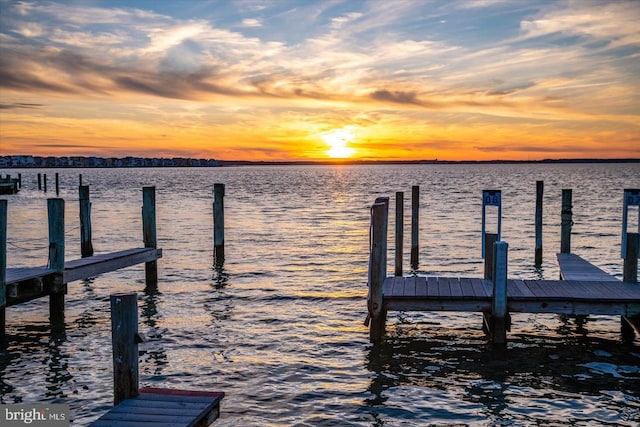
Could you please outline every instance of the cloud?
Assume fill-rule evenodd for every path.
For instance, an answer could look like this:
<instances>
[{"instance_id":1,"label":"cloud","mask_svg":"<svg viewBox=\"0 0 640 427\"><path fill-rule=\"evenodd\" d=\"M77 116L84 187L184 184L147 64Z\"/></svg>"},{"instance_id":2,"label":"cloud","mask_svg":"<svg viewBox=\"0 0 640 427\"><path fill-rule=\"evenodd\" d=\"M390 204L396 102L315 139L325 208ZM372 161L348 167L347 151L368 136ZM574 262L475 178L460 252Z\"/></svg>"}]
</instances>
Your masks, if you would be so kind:
<instances>
[{"instance_id":1,"label":"cloud","mask_svg":"<svg viewBox=\"0 0 640 427\"><path fill-rule=\"evenodd\" d=\"M251 28L262 27L262 23L260 20L251 18L246 18L242 20L241 26L244 27Z\"/></svg>"},{"instance_id":2,"label":"cloud","mask_svg":"<svg viewBox=\"0 0 640 427\"><path fill-rule=\"evenodd\" d=\"M30 103L10 103L6 104L4 103L0 103L0 109L39 109L46 106L44 104Z\"/></svg>"}]
</instances>

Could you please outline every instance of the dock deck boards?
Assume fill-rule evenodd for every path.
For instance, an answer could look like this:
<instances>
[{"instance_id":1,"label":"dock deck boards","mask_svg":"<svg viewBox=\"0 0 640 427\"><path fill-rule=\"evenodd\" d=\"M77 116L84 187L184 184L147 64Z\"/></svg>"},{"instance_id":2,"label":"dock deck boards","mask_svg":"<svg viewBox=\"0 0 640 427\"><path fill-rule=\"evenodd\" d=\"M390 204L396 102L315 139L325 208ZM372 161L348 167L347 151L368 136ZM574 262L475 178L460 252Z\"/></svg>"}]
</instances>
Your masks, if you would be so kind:
<instances>
[{"instance_id":1,"label":"dock deck boards","mask_svg":"<svg viewBox=\"0 0 640 427\"><path fill-rule=\"evenodd\" d=\"M224 396L224 392L210 392L164 389L157 388L142 388L139 395L133 398L125 400L88 426L93 427L200 427L207 426L219 417L220 403Z\"/></svg>"},{"instance_id":2,"label":"dock deck boards","mask_svg":"<svg viewBox=\"0 0 640 427\"><path fill-rule=\"evenodd\" d=\"M561 278L565 280L577 280L600 281L604 282L613 281L618 281L618 279L575 254L567 253L558 253L557 258L560 269Z\"/></svg>"},{"instance_id":3,"label":"dock deck boards","mask_svg":"<svg viewBox=\"0 0 640 427\"><path fill-rule=\"evenodd\" d=\"M125 250L97 255L65 262L65 266L62 283L67 283L96 276L100 274L143 263L154 261L162 257L162 250L154 248L134 248ZM18 268L7 268L5 277L6 289L6 305L10 306L45 296L50 294L52 280L56 275L56 271L45 266ZM34 281L41 282L34 286Z\"/></svg>"},{"instance_id":4,"label":"dock deck boards","mask_svg":"<svg viewBox=\"0 0 640 427\"><path fill-rule=\"evenodd\" d=\"M640 312L640 285L621 281L573 280L522 280L508 279L507 284L507 295L509 311L535 313L586 314L632 315ZM490 311L492 295L492 282L486 279L430 276L431 277L389 277L385 279L383 290L383 300L388 310L415 311ZM415 282L426 284L426 291L419 286L414 286Z\"/></svg>"}]
</instances>

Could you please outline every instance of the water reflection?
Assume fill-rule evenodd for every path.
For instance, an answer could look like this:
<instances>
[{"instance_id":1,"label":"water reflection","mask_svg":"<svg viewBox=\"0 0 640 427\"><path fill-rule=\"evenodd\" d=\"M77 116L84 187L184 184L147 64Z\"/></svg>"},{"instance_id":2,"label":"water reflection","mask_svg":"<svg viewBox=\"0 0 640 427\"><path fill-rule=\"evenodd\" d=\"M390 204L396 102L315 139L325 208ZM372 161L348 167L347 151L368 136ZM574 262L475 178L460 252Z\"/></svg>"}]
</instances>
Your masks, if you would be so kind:
<instances>
[{"instance_id":1,"label":"water reflection","mask_svg":"<svg viewBox=\"0 0 640 427\"><path fill-rule=\"evenodd\" d=\"M156 376L161 376L165 367L169 363L165 348L161 344L163 337L162 330L158 326L158 320L159 316L158 309L158 302L162 295L157 287L145 287L141 310L142 322L147 328L145 332L147 341L141 345L142 349L139 354L144 357L145 364L150 365L154 367L152 374Z\"/></svg>"},{"instance_id":2,"label":"water reflection","mask_svg":"<svg viewBox=\"0 0 640 427\"><path fill-rule=\"evenodd\" d=\"M570 406L586 396L593 396L593 400L602 400L602 389L618 394L623 397L607 403L617 411L628 411L629 405L638 406L636 397L640 389L640 355L631 351L633 347L620 346L619 342L571 335L557 338L529 336L516 336L511 339L506 349L488 350L483 337L461 340L459 336L437 335L427 339L423 337L392 337L368 348L366 355L366 367L373 375L368 390L372 396L364 402L372 409L375 422L379 424L380 414L384 414L396 404L390 400L403 388L408 388L410 392L431 395L455 395L467 405L476 405L471 413L482 414L478 420L466 418L470 415L450 414L450 421L479 422L483 419L495 423L531 422L535 417L524 410L522 400L535 401L536 411L557 414L557 401L561 396ZM570 318L566 323L579 330L584 319ZM426 414L436 423L438 416L433 408L425 408ZM460 409L461 402L447 404ZM575 411L567 415L579 417ZM640 416L640 407L635 415Z\"/></svg>"}]
</instances>

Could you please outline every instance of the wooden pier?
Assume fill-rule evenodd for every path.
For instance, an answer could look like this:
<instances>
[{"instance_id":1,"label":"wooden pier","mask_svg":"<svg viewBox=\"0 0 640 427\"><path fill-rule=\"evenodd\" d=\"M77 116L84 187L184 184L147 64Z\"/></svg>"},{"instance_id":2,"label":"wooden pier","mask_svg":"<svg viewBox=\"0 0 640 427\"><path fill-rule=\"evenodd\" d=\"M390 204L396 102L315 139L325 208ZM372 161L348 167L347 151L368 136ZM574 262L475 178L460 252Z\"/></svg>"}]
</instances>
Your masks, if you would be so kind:
<instances>
[{"instance_id":1,"label":"wooden pier","mask_svg":"<svg viewBox=\"0 0 640 427\"><path fill-rule=\"evenodd\" d=\"M137 297L135 292L110 295L112 334L114 390L114 407L91 424L90 427L206 427L218 418L220 413L220 404L224 396L224 392L217 392L155 388L139 388L138 344L145 340L138 332L138 320Z\"/></svg>"},{"instance_id":2,"label":"wooden pier","mask_svg":"<svg viewBox=\"0 0 640 427\"><path fill-rule=\"evenodd\" d=\"M640 286L637 282L638 233L628 233L623 229L625 245L625 273L624 282L619 280L575 254L561 252L557 256L561 273L561 280L520 280L507 278L508 244L499 240L499 234L486 234L487 249L484 278L418 276L400 277L387 277L387 239L389 199L381 196L371 207L371 228L372 232L368 279L368 315L366 323L370 328L370 341L377 342L384 336L387 311L428 311L479 312L483 314L483 326L494 344L504 344L510 325L510 313L550 313L570 315L620 315L623 320L623 334L635 333L640 335ZM568 249L566 225L563 225L563 250ZM570 214L570 208L563 208L563 217ZM637 190L625 190L625 198L628 191L640 194ZM566 201L568 196L565 190L562 199ZM563 218L563 224L571 220ZM403 270L396 265L396 271ZM396 254L396 259L403 259Z\"/></svg>"},{"instance_id":3,"label":"wooden pier","mask_svg":"<svg viewBox=\"0 0 640 427\"><path fill-rule=\"evenodd\" d=\"M64 296L67 292L67 284L74 281L86 279L108 272L144 263L145 267L146 287L152 288L157 286L157 259L162 258L162 249L157 248L155 212L155 187L143 187L143 235L144 247L134 248L84 257L80 259L65 261L65 242L64 199L47 199L49 227L49 255L47 265L34 267L6 268L7 215L7 200L0 200L0 338L5 339L6 307L48 296L50 297L50 317L52 325L64 325ZM87 226L90 230L90 218L83 220L83 237ZM85 194L88 198L88 189Z\"/></svg>"}]
</instances>

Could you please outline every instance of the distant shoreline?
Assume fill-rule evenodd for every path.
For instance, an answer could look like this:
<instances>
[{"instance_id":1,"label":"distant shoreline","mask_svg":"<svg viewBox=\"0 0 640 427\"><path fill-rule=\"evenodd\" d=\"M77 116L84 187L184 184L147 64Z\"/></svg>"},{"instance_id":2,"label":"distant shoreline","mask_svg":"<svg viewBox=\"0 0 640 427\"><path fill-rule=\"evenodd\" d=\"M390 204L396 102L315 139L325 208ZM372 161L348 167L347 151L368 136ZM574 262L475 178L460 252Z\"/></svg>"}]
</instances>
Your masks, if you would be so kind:
<instances>
[{"instance_id":1,"label":"distant shoreline","mask_svg":"<svg viewBox=\"0 0 640 427\"><path fill-rule=\"evenodd\" d=\"M597 163L640 163L640 158L594 159L585 158L577 159L512 160L368 160L357 160L353 159L331 160L268 161L226 160L178 158L180 159L125 158L63 157L36 158L35 156L4 156L5 159L15 157L38 159L34 162L27 162L23 160L4 164L0 163L0 169L80 169L117 168L121 169L134 168L199 168L249 166L294 166L381 165L452 165L459 164L463 165L484 164L574 164ZM130 159L136 159L132 163Z\"/></svg>"}]
</instances>

